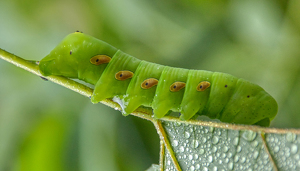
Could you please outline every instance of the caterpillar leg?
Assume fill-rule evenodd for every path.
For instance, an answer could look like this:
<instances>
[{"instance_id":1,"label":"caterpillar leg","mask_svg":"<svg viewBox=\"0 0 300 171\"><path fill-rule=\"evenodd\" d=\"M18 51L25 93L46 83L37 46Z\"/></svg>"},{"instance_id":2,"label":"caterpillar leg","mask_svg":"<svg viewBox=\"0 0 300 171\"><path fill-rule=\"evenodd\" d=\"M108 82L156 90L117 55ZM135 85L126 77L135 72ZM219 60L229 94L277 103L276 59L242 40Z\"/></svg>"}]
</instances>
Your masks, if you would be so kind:
<instances>
[{"instance_id":1,"label":"caterpillar leg","mask_svg":"<svg viewBox=\"0 0 300 171\"><path fill-rule=\"evenodd\" d=\"M129 55L124 53L121 51L117 51L117 53L113 56L111 60L103 72L103 73L97 83L96 83L94 91L91 100L93 103L97 103L107 98L111 98L115 96L125 95L127 88L136 69L141 61L141 60L135 58Z\"/></svg>"}]
</instances>

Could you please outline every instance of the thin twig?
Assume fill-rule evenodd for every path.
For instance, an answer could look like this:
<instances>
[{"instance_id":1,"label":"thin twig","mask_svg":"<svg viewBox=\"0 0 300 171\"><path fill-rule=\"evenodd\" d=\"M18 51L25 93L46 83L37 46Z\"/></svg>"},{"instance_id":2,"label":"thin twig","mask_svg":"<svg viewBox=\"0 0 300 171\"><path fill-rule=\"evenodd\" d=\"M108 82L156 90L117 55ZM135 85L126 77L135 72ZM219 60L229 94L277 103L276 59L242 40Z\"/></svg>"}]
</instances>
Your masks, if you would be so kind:
<instances>
[{"instance_id":1,"label":"thin twig","mask_svg":"<svg viewBox=\"0 0 300 171\"><path fill-rule=\"evenodd\" d=\"M73 80L60 76L49 76L45 77L41 74L38 66L36 62L34 61L29 61L19 57L4 50L0 49L0 58L9 62L17 66L34 74L58 84L74 91L87 97L89 97L92 95L93 89L90 88Z\"/></svg>"}]
</instances>

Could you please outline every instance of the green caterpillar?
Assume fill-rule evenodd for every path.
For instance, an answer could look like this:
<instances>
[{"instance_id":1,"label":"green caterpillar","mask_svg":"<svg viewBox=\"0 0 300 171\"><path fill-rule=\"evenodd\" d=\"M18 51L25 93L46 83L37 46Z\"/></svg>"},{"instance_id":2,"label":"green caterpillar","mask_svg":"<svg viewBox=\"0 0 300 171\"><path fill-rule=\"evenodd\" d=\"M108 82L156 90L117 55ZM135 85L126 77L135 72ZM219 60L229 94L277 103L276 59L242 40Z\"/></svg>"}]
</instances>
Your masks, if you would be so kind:
<instances>
[{"instance_id":1,"label":"green caterpillar","mask_svg":"<svg viewBox=\"0 0 300 171\"><path fill-rule=\"evenodd\" d=\"M270 122L276 115L278 106L275 100L259 86L242 79L239 79L231 75L223 73L200 70L190 70L165 66L140 60L129 55L102 41L79 32L76 32L69 35L48 55L40 61L39 66L41 72L44 76L53 75L59 75L71 78L77 78L95 86L91 101L96 103L107 98L117 98L122 100L122 114L126 115L132 112L140 106L153 107L154 118L160 118L166 115L170 110L181 113L180 119L187 120L193 117L197 113L200 115L205 115L211 118L216 118L223 122L243 124L254 124L264 126L269 126Z\"/></svg>"}]
</instances>

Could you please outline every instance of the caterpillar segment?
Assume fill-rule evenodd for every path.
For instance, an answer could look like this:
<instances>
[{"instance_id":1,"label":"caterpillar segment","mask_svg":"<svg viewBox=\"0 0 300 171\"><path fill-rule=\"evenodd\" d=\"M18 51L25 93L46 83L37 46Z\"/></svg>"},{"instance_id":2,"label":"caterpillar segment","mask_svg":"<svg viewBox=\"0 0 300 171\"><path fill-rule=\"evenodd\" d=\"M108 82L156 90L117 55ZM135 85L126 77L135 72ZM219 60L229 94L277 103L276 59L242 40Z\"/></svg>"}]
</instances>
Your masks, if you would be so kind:
<instances>
[{"instance_id":1,"label":"caterpillar segment","mask_svg":"<svg viewBox=\"0 0 300 171\"><path fill-rule=\"evenodd\" d=\"M59 75L72 78L77 78L95 85L91 101L96 103L107 98L116 98L121 105L124 115L131 113L140 106L145 106L153 108L154 117L159 119L167 114L170 111L181 112L180 119L187 120L196 115L205 115L213 119L218 119L223 122L227 122L241 124L255 124L263 126L269 126L270 122L276 115L278 106L275 100L259 86L242 79L239 79L231 75L223 73L200 70L192 70L170 67L139 60L97 39L82 33L77 32L67 36L51 53L41 60L39 65L42 75Z\"/></svg>"},{"instance_id":2,"label":"caterpillar segment","mask_svg":"<svg viewBox=\"0 0 300 171\"><path fill-rule=\"evenodd\" d=\"M188 71L190 71L186 69L176 68L166 66L162 72L161 76L158 83L154 98L153 99L152 106L155 119L156 118L160 118L166 115L170 109L171 110L176 112L180 112L180 106L184 92L184 88L181 89L177 91L170 91L173 87L175 82L181 82L185 83L187 79Z\"/></svg>"},{"instance_id":3,"label":"caterpillar segment","mask_svg":"<svg viewBox=\"0 0 300 171\"><path fill-rule=\"evenodd\" d=\"M180 119L183 120L187 120L191 118L197 113L198 113L202 114L205 107L209 98L211 87L207 87L204 91L198 91L198 86L201 82L205 81L211 84L212 80L212 76L213 72L200 70L189 70L188 76L186 84L185 91L181 104L181 114Z\"/></svg>"},{"instance_id":4,"label":"caterpillar segment","mask_svg":"<svg viewBox=\"0 0 300 171\"><path fill-rule=\"evenodd\" d=\"M219 118L218 114L219 115L228 102L235 88L235 83L236 85L237 78L231 75L223 73L215 72L214 72L211 77L211 89L207 103L202 113L211 118Z\"/></svg>"},{"instance_id":5,"label":"caterpillar segment","mask_svg":"<svg viewBox=\"0 0 300 171\"><path fill-rule=\"evenodd\" d=\"M107 98L111 98L116 96L120 96L122 98L121 96L125 95L128 88L128 86L131 81L131 77L133 77L136 70L141 60L135 58L119 50L116 53L112 58L103 72L97 83L95 85L94 91L92 95L91 101L94 103L97 103ZM119 76L123 73L123 78ZM130 73L134 74L130 76L129 72ZM125 80L124 77L129 77Z\"/></svg>"},{"instance_id":6,"label":"caterpillar segment","mask_svg":"<svg viewBox=\"0 0 300 171\"><path fill-rule=\"evenodd\" d=\"M126 106L123 111L125 115L132 113L137 108L142 105L144 106L151 107L152 105L153 98L154 98L158 83L165 66L148 62L144 61L141 61L129 85L124 98L123 101L124 106Z\"/></svg>"}]
</instances>

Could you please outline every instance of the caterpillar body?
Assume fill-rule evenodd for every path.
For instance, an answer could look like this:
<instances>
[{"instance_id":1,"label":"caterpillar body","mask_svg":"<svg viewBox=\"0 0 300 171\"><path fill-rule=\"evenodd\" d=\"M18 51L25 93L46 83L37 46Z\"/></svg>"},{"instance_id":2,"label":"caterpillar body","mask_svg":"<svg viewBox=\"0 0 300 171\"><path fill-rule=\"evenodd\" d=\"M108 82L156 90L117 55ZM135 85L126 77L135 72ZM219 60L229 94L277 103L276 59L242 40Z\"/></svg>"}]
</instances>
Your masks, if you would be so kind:
<instances>
[{"instance_id":1,"label":"caterpillar body","mask_svg":"<svg viewBox=\"0 0 300 171\"><path fill-rule=\"evenodd\" d=\"M198 114L218 119L223 122L242 124L254 124L264 126L268 126L277 113L277 104L273 97L268 94L264 89L257 85L224 73L201 70L190 70L165 66L140 60L129 55L104 42L93 37L79 32L76 32L69 35L48 55L40 61L39 66L41 73L46 76L51 75L58 75L82 80L95 86L91 100L93 103L97 103L107 98L119 97L123 103L122 107L124 116L131 113L140 106L152 107L155 118L159 119L167 114L169 110L181 113L180 119L187 120Z\"/></svg>"}]
</instances>

